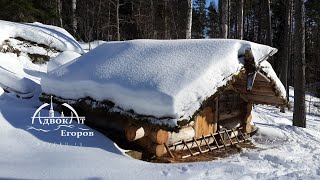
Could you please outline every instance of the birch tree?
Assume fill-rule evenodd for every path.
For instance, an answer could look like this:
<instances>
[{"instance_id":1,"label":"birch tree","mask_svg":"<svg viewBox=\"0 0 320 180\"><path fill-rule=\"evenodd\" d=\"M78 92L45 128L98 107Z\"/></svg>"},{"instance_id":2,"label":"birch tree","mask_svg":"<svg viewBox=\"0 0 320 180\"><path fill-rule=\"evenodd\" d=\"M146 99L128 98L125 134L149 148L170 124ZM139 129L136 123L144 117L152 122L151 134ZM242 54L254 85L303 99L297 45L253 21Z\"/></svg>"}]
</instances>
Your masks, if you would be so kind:
<instances>
[{"instance_id":1,"label":"birch tree","mask_svg":"<svg viewBox=\"0 0 320 180\"><path fill-rule=\"evenodd\" d=\"M188 1L187 14L186 29L186 39L191 39L191 35L192 21L192 8L193 10L192 3L193 3L192 0L186 0Z\"/></svg>"}]
</instances>

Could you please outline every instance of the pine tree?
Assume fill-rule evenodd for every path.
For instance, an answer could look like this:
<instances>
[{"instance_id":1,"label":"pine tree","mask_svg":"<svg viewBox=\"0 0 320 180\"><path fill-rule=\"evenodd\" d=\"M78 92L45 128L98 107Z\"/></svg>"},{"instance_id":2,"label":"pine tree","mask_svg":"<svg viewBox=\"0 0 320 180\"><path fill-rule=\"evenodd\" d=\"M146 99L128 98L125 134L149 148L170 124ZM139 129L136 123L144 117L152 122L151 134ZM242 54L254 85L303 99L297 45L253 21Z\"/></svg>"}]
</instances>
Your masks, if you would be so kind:
<instances>
[{"instance_id":1,"label":"pine tree","mask_svg":"<svg viewBox=\"0 0 320 180\"><path fill-rule=\"evenodd\" d=\"M210 2L209 7L208 5L207 24L207 36L211 38L215 38L219 37L219 32L218 15L217 8L214 2Z\"/></svg>"},{"instance_id":2,"label":"pine tree","mask_svg":"<svg viewBox=\"0 0 320 180\"><path fill-rule=\"evenodd\" d=\"M206 14L206 0L196 0L194 5L193 12L192 29L192 38L198 39L200 38L204 38L205 36L205 31L207 19Z\"/></svg>"},{"instance_id":3,"label":"pine tree","mask_svg":"<svg viewBox=\"0 0 320 180\"><path fill-rule=\"evenodd\" d=\"M219 0L219 13L220 35L219 37L222 38L227 38L228 36L228 13L229 5L228 7L229 1L227 0Z\"/></svg>"},{"instance_id":4,"label":"pine tree","mask_svg":"<svg viewBox=\"0 0 320 180\"><path fill-rule=\"evenodd\" d=\"M295 0L294 3L295 10L294 14L295 22L294 32L295 36L294 38L295 60L295 64L294 73L295 71L294 80L294 94L295 92L294 100L294 104L293 125L295 126L304 127L305 129L306 125L306 121L305 90L305 19L304 0Z\"/></svg>"}]
</instances>

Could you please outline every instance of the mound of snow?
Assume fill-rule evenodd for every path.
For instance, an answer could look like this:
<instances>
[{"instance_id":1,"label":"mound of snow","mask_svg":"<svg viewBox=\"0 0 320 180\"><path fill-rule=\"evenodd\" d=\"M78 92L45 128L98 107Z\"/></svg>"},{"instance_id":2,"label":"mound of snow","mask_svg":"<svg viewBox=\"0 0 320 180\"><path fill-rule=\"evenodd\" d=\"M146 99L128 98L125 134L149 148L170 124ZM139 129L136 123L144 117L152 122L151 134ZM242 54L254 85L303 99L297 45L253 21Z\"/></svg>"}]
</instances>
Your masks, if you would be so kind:
<instances>
[{"instance_id":1,"label":"mound of snow","mask_svg":"<svg viewBox=\"0 0 320 180\"><path fill-rule=\"evenodd\" d=\"M18 60L15 54L8 54L0 53L0 86L4 89L23 95L32 96L35 88L35 83L29 79L25 78L24 72L20 62Z\"/></svg>"},{"instance_id":2,"label":"mound of snow","mask_svg":"<svg viewBox=\"0 0 320 180\"><path fill-rule=\"evenodd\" d=\"M47 66L47 70L48 72L53 70L77 58L81 56L81 55L75 52L71 51L65 51L61 53L57 56L49 61Z\"/></svg>"},{"instance_id":3,"label":"mound of snow","mask_svg":"<svg viewBox=\"0 0 320 180\"><path fill-rule=\"evenodd\" d=\"M79 42L79 43L81 46L85 51L89 51L97 47L102 44L106 43L108 41L96 40L95 41L89 42L88 43L84 42Z\"/></svg>"},{"instance_id":4,"label":"mound of snow","mask_svg":"<svg viewBox=\"0 0 320 180\"><path fill-rule=\"evenodd\" d=\"M74 51L81 54L85 52L78 43L68 32L61 28L53 26L45 25L38 23L19 23L4 21L0 20L0 27L1 31L0 38L0 42L4 41L10 37L18 37L41 44L47 45L47 46L55 48L62 51L70 50L68 51Z\"/></svg>"},{"instance_id":5,"label":"mound of snow","mask_svg":"<svg viewBox=\"0 0 320 180\"><path fill-rule=\"evenodd\" d=\"M171 117L174 119L189 119L200 106L203 101L215 93L218 87L225 85L227 81L231 79L233 75L238 73L243 66L243 59L238 57L243 54L247 48L251 48L257 64L274 54L277 50L271 47L250 42L238 40L207 39L205 40L135 40L123 42L113 42L105 43L80 57L78 60L61 67L51 72L41 80L41 85L43 92L68 99L77 99L89 96L99 101L104 100L109 100L115 103L119 107L125 110L134 110L137 114L150 115L157 117ZM268 71L273 72L272 67L267 65ZM272 79L278 79L274 74L270 73Z\"/></svg>"}]
</instances>

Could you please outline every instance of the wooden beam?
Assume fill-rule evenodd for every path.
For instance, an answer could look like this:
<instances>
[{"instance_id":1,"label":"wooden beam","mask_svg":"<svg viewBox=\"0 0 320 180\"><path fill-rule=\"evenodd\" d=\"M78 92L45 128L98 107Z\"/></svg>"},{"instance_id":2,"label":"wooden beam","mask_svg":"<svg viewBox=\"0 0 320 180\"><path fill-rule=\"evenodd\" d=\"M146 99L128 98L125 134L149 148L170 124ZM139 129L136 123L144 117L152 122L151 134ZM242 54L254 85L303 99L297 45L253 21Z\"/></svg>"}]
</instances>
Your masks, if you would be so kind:
<instances>
[{"instance_id":1,"label":"wooden beam","mask_svg":"<svg viewBox=\"0 0 320 180\"><path fill-rule=\"evenodd\" d=\"M258 86L259 87L272 87L272 84L270 83L258 81L255 81L254 86L253 84L253 88ZM241 81L237 81L233 83L233 85L238 86L246 86L247 82L245 81L239 80Z\"/></svg>"},{"instance_id":2,"label":"wooden beam","mask_svg":"<svg viewBox=\"0 0 320 180\"><path fill-rule=\"evenodd\" d=\"M239 90L238 92L241 94L250 96L251 95L257 95L271 97L277 97L275 93L276 92L271 91L273 92L265 92L253 91L249 91Z\"/></svg>"},{"instance_id":3,"label":"wooden beam","mask_svg":"<svg viewBox=\"0 0 320 180\"><path fill-rule=\"evenodd\" d=\"M167 131L165 131L161 129L156 129L158 130L153 131L152 130L148 136L151 140L153 142L157 144L162 144L167 142L169 136Z\"/></svg>"},{"instance_id":4,"label":"wooden beam","mask_svg":"<svg viewBox=\"0 0 320 180\"><path fill-rule=\"evenodd\" d=\"M125 129L126 139L131 142L141 138L145 136L150 133L150 129L149 128L145 128L137 126L130 126Z\"/></svg>"},{"instance_id":5,"label":"wooden beam","mask_svg":"<svg viewBox=\"0 0 320 180\"><path fill-rule=\"evenodd\" d=\"M168 132L161 129L152 129L151 127L145 126L130 126L125 129L125 134L128 141L135 141L142 138L146 136L148 136L151 141L157 144L162 144L168 141Z\"/></svg>"},{"instance_id":6,"label":"wooden beam","mask_svg":"<svg viewBox=\"0 0 320 180\"><path fill-rule=\"evenodd\" d=\"M243 124L242 122L243 131L246 133L251 133L251 126L252 116L251 111L252 113L252 106L254 106L250 103L247 103L246 108L246 114L245 116Z\"/></svg>"},{"instance_id":7,"label":"wooden beam","mask_svg":"<svg viewBox=\"0 0 320 180\"><path fill-rule=\"evenodd\" d=\"M268 87L254 86L252 90L249 92L255 92L260 93L258 92L269 93L274 93L276 92L272 89L271 85ZM237 92L247 92L246 87L247 86L243 85L234 84L233 87Z\"/></svg>"},{"instance_id":8,"label":"wooden beam","mask_svg":"<svg viewBox=\"0 0 320 180\"><path fill-rule=\"evenodd\" d=\"M216 97L215 101L215 105L214 118L214 122L212 123L214 123L216 128L213 133L215 133L217 129L217 123L219 120L219 97L220 96Z\"/></svg>"},{"instance_id":9,"label":"wooden beam","mask_svg":"<svg viewBox=\"0 0 320 180\"><path fill-rule=\"evenodd\" d=\"M260 72L257 72L256 79L255 77L255 82L262 82L269 83L271 82L270 79ZM236 78L235 81L245 81L247 80L247 76L248 75L244 74L243 75Z\"/></svg>"},{"instance_id":10,"label":"wooden beam","mask_svg":"<svg viewBox=\"0 0 320 180\"><path fill-rule=\"evenodd\" d=\"M241 109L236 109L230 112L231 113L225 112L220 112L219 115L219 122L229 119L235 118L236 117L240 115L241 114L243 113L239 110Z\"/></svg>"},{"instance_id":11,"label":"wooden beam","mask_svg":"<svg viewBox=\"0 0 320 180\"><path fill-rule=\"evenodd\" d=\"M271 80L263 74L260 72L258 72L255 80L258 82L262 82L271 83Z\"/></svg>"},{"instance_id":12,"label":"wooden beam","mask_svg":"<svg viewBox=\"0 0 320 180\"><path fill-rule=\"evenodd\" d=\"M272 97L256 95L250 95L246 94L248 95L242 95L245 97L250 101L251 101L255 104L262 104L277 105L275 106L279 105L283 105L285 104L285 100L284 100L279 97Z\"/></svg>"},{"instance_id":13,"label":"wooden beam","mask_svg":"<svg viewBox=\"0 0 320 180\"><path fill-rule=\"evenodd\" d=\"M166 149L164 145L165 144L156 144L151 141L148 137L144 137L142 138L137 140L137 143L146 151L157 156L158 157L162 156L167 153Z\"/></svg>"}]
</instances>

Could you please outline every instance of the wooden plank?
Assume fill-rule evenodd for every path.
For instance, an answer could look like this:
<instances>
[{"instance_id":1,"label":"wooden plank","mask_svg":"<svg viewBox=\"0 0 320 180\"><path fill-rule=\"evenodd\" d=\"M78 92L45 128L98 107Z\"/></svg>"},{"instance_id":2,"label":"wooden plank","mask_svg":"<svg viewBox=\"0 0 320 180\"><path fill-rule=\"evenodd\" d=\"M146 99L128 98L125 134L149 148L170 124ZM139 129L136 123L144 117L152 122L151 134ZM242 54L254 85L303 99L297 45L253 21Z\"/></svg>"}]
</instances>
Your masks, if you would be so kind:
<instances>
[{"instance_id":1,"label":"wooden plank","mask_svg":"<svg viewBox=\"0 0 320 180\"><path fill-rule=\"evenodd\" d=\"M215 100L215 111L214 122L213 123L217 124L217 123L219 120L219 98L218 96ZM215 133L214 131L213 133Z\"/></svg>"},{"instance_id":2,"label":"wooden plank","mask_svg":"<svg viewBox=\"0 0 320 180\"><path fill-rule=\"evenodd\" d=\"M210 106L206 107L197 115L197 118L195 124L195 136L197 137L201 137L202 135L206 135L212 133L213 133L216 131L217 127L216 123L214 123L214 115L213 110Z\"/></svg>"},{"instance_id":3,"label":"wooden plank","mask_svg":"<svg viewBox=\"0 0 320 180\"><path fill-rule=\"evenodd\" d=\"M248 95L242 95L246 98L250 101L251 101L255 104L261 104L278 105L283 105L285 104L284 100L279 97L271 97L256 95L250 95L246 94Z\"/></svg>"},{"instance_id":4,"label":"wooden plank","mask_svg":"<svg viewBox=\"0 0 320 180\"><path fill-rule=\"evenodd\" d=\"M260 87L272 87L272 84L267 82L256 81L253 86L253 88L257 86ZM245 81L240 80L242 81L237 81L232 84L235 85L244 86L246 87L247 82Z\"/></svg>"},{"instance_id":5,"label":"wooden plank","mask_svg":"<svg viewBox=\"0 0 320 180\"><path fill-rule=\"evenodd\" d=\"M270 83L271 82L269 78L268 78L260 72L258 72L256 77L255 81L259 82L263 82Z\"/></svg>"},{"instance_id":6,"label":"wooden plank","mask_svg":"<svg viewBox=\"0 0 320 180\"><path fill-rule=\"evenodd\" d=\"M171 151L165 142L164 145L166 149L166 150L169 154L171 157L171 158L175 158Z\"/></svg>"},{"instance_id":7,"label":"wooden plank","mask_svg":"<svg viewBox=\"0 0 320 180\"><path fill-rule=\"evenodd\" d=\"M273 88L272 88L271 84L267 86L256 86L254 85L252 90L250 91L253 92L270 92L270 93L274 92ZM236 91L246 92L247 91L246 88L245 84L234 84L233 87Z\"/></svg>"},{"instance_id":8,"label":"wooden plank","mask_svg":"<svg viewBox=\"0 0 320 180\"><path fill-rule=\"evenodd\" d=\"M241 94L248 95L256 95L265 96L272 97L276 96L275 92L273 91L269 92L265 92L261 91L263 92L259 91L261 92L257 91L246 91L241 89L241 91L239 88L238 92Z\"/></svg>"}]
</instances>

